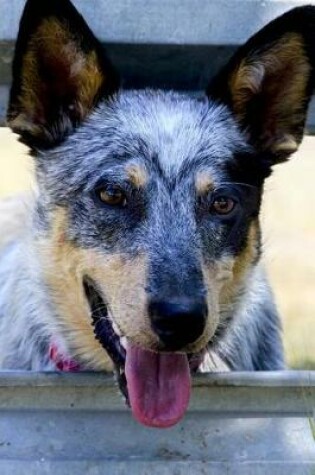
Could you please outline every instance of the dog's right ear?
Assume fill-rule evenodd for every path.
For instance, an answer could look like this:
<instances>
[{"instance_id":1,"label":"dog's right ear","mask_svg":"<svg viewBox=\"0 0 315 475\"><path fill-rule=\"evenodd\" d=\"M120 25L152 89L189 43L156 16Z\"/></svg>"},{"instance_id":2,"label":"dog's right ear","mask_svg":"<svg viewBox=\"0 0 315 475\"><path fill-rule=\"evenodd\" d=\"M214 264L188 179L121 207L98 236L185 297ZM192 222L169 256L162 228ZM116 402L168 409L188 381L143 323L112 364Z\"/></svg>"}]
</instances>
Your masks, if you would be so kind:
<instances>
[{"instance_id":1,"label":"dog's right ear","mask_svg":"<svg viewBox=\"0 0 315 475\"><path fill-rule=\"evenodd\" d=\"M49 147L61 142L72 129L81 123L101 99L111 96L119 87L118 77L103 49L101 44L95 37L81 16L69 0L28 0L21 20L13 64L13 80L7 117L8 125L21 136L22 140L33 148Z\"/></svg>"},{"instance_id":2,"label":"dog's right ear","mask_svg":"<svg viewBox=\"0 0 315 475\"><path fill-rule=\"evenodd\" d=\"M252 37L240 48L216 77L212 80L207 91L209 97L227 105L250 142L257 151L260 157L267 156L271 164L278 163L287 159L292 153L296 151L302 139L308 106L315 83L315 6L305 6L293 9L272 21Z\"/></svg>"}]
</instances>

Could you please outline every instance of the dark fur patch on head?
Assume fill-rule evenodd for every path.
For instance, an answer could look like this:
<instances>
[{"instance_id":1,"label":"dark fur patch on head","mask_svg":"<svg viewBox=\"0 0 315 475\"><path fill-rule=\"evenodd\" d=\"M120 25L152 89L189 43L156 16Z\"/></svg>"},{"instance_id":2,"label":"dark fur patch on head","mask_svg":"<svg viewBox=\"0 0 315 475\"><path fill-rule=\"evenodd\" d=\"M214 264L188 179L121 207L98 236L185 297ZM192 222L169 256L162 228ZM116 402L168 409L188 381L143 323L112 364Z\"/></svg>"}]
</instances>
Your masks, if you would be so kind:
<instances>
[{"instance_id":1,"label":"dark fur patch on head","mask_svg":"<svg viewBox=\"0 0 315 475\"><path fill-rule=\"evenodd\" d=\"M262 191L263 184L266 178L271 174L273 162L273 155L266 153L256 153L252 150L247 152L236 152L234 156L234 160L226 163L226 171L232 182L248 184L257 187L257 189Z\"/></svg>"}]
</instances>

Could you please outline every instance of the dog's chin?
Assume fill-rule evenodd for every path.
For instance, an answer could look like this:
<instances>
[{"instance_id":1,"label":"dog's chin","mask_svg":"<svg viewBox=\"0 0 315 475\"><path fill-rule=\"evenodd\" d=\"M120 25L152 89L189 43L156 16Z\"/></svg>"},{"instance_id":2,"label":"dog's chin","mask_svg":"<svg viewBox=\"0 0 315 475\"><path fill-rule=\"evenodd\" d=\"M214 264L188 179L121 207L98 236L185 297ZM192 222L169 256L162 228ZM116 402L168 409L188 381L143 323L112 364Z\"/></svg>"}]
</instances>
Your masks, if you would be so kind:
<instances>
[{"instance_id":1,"label":"dog's chin","mask_svg":"<svg viewBox=\"0 0 315 475\"><path fill-rule=\"evenodd\" d=\"M142 424L155 427L168 427L178 422L184 414L188 405L190 393L190 375L197 371L203 360L206 349L193 353L171 353L143 348L134 344L125 337L119 336L110 317L107 306L103 299L94 282L85 277L83 284L85 292L91 311L91 319L94 330L95 336L112 360L115 368L115 373L120 390L137 420ZM150 401L149 394L154 402L152 406L144 401ZM172 390L174 394L173 401L171 396Z\"/></svg>"}]
</instances>

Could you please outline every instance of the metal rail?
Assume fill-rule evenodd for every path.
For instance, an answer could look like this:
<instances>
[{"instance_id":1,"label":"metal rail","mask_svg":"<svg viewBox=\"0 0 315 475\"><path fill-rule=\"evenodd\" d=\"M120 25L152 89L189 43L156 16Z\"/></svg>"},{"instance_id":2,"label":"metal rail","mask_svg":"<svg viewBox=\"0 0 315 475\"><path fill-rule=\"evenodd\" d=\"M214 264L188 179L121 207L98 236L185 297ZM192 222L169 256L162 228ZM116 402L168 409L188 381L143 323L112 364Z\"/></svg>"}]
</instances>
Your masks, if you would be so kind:
<instances>
[{"instance_id":1,"label":"metal rail","mask_svg":"<svg viewBox=\"0 0 315 475\"><path fill-rule=\"evenodd\" d=\"M307 3L315 5L315 0L201 0L107 0L72 0L101 41L107 44L108 53L122 75L124 87L129 88L153 87L170 88L178 90L195 91L204 90L211 77L224 65L235 49L260 28L274 18L293 7ZM20 17L26 0L0 0L0 50L0 123L4 123L5 112L8 99L9 86L11 82L11 66ZM307 124L309 132L315 129L315 101L312 102Z\"/></svg>"},{"instance_id":2,"label":"metal rail","mask_svg":"<svg viewBox=\"0 0 315 475\"><path fill-rule=\"evenodd\" d=\"M96 35L105 42L157 44L189 44L193 45L210 44L217 45L240 44L265 24L289 9L306 3L311 4L315 2L311 0L222 0L218 1L208 0L166 0L114 0L71 0L91 26ZM17 34L18 26L25 0L13 0L9 1L1 0L0 5L0 18L6 19L0 23L0 39L5 40L14 40Z\"/></svg>"},{"instance_id":3,"label":"metal rail","mask_svg":"<svg viewBox=\"0 0 315 475\"><path fill-rule=\"evenodd\" d=\"M207 374L195 376L193 383L193 395L190 406L190 411L195 412L206 411L212 416L216 416L233 418L244 417L310 417L314 415L315 407L315 371L289 371L278 372ZM104 374L81 373L71 374L53 373L1 372L0 377L0 411L11 410L81 410L106 411L127 411L112 377Z\"/></svg>"},{"instance_id":4,"label":"metal rail","mask_svg":"<svg viewBox=\"0 0 315 475\"><path fill-rule=\"evenodd\" d=\"M189 411L180 423L168 430L148 429L135 422L121 399L111 376L100 374L73 374L4 372L0 373L0 475L7 475L164 475L271 475L315 475L315 444L307 417L312 415L315 404L315 372L302 371L297 372L204 374L194 378L192 400Z\"/></svg>"}]
</instances>

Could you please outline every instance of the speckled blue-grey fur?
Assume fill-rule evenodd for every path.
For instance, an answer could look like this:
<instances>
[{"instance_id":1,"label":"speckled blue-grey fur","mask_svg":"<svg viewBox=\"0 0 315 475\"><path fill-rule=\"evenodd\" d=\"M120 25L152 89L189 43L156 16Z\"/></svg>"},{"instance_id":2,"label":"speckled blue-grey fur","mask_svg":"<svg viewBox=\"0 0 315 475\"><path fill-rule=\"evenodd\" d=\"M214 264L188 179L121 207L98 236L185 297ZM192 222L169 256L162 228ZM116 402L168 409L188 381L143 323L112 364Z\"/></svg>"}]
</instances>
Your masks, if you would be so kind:
<instances>
[{"instance_id":1,"label":"speckled blue-grey fur","mask_svg":"<svg viewBox=\"0 0 315 475\"><path fill-rule=\"evenodd\" d=\"M198 171L208 171L217 187L230 180L226 163L235 161L235 154L250 150L227 108L207 100L197 100L173 93L147 91L121 93L110 101L100 105L77 131L58 147L40 153L36 160L39 191L30 233L34 235L49 233L52 225L50 220L56 207L66 207L69 218L67 238L83 248L98 248L105 254L124 252L133 256L145 252L149 256L150 268L147 289L153 294L200 295L206 292L201 266L202 257L210 262L230 252L220 232L204 219L197 220L194 179ZM28 237L26 242L17 243L2 254L0 269L0 307L3 327L12 319L21 320L18 328L0 332L6 342L0 348L8 347L1 359L1 367L20 368L50 368L46 350L50 335L45 324L41 324L41 314L55 312L46 286L40 279L40 263L33 248L24 249L30 242ZM228 310L222 309L222 326L229 321L221 337L211 349L232 369L279 369L284 366L278 317L272 302L272 297L258 261L251 269L245 284L238 292ZM126 179L125 164L135 163L144 167L149 178L144 190L137 190L135 213L126 213L103 209L95 204L92 191L99 182L125 183ZM11 306L12 292L19 297L15 305ZM15 276L11 271L18 268L20 272Z\"/></svg>"},{"instance_id":2,"label":"speckled blue-grey fur","mask_svg":"<svg viewBox=\"0 0 315 475\"><path fill-rule=\"evenodd\" d=\"M118 371L121 391L126 395L125 361L139 354L149 362L148 352L181 352L186 370L277 370L284 367L280 322L261 260L261 236L259 217L265 179L271 174L273 165L285 161L297 150L302 138L307 108L314 82L314 7L297 8L272 22L250 39L209 83L205 96L195 98L173 92L153 90L121 91L117 72L99 42L69 0L27 0L17 40L12 73L13 80L7 117L9 125L31 149L34 157L37 187L29 206L22 210L19 201L0 206L0 278L0 368L54 369L59 367L54 358L56 348L69 360L88 370Z\"/></svg>"}]
</instances>

